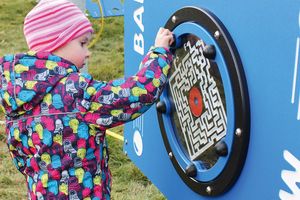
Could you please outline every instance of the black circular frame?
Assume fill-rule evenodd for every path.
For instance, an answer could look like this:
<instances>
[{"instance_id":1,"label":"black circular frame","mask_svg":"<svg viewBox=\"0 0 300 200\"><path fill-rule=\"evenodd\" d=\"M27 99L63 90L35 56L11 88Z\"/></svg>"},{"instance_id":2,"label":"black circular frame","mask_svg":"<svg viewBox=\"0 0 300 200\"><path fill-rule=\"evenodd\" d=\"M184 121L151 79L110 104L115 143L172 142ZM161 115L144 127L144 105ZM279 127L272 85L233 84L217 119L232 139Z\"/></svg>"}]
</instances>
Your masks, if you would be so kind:
<instances>
[{"instance_id":1,"label":"black circular frame","mask_svg":"<svg viewBox=\"0 0 300 200\"><path fill-rule=\"evenodd\" d=\"M233 139L231 149L228 150L229 154L229 158L222 172L214 179L207 182L201 182L187 175L185 169L182 168L174 156L170 156L171 161L177 172L184 182L195 192L205 196L215 196L223 194L231 188L238 178L242 170L247 154L248 146L250 135L250 110L247 84L241 60L236 47L229 33L221 22L217 17L207 10L194 7L185 7L175 12L170 18L164 27L172 31L178 26L183 23L192 22L202 27L208 32L218 45L224 58L230 78L233 93L234 105L234 133L226 133L229 134L233 134ZM173 155L164 125L163 116L162 112L157 111L157 114L162 135L166 150L169 155ZM216 36L217 30L219 34Z\"/></svg>"}]
</instances>

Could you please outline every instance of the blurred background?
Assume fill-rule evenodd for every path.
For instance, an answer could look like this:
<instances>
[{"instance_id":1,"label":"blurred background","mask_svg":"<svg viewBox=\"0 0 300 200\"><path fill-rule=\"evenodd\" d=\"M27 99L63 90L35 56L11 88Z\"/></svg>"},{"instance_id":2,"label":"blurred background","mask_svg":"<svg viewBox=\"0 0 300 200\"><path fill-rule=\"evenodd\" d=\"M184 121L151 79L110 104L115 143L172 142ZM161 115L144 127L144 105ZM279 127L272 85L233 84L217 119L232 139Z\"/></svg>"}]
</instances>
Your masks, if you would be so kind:
<instances>
[{"instance_id":1,"label":"blurred background","mask_svg":"<svg viewBox=\"0 0 300 200\"><path fill-rule=\"evenodd\" d=\"M112 171L113 178L112 197L113 200L164 200L165 198L158 190L130 161L124 154L122 150L123 142L107 135L110 149L110 167ZM100 38L91 49L92 55L89 61L89 71L95 79L106 81L113 79L122 77L124 70L124 46L123 39L124 35L123 24L123 17L104 18L104 24L103 31ZM26 15L36 4L36 0L0 0L0 56L7 54L25 52L28 50L23 33L23 20ZM17 171L12 162L6 145L5 124L3 123L4 117L3 113L0 113L0 200L8 199L17 200L27 200L25 179L22 174ZM91 19L97 33L100 29L100 19ZM116 133L123 135L123 127L118 127L111 130Z\"/></svg>"}]
</instances>

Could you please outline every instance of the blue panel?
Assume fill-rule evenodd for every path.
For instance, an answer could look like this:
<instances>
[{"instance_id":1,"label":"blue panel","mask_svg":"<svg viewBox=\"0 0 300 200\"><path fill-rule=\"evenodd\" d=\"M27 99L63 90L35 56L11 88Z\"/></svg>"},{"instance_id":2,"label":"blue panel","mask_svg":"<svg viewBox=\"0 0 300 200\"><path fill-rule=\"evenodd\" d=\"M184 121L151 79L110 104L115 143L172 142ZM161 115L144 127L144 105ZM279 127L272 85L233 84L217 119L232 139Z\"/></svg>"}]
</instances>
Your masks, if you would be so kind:
<instances>
[{"instance_id":1,"label":"blue panel","mask_svg":"<svg viewBox=\"0 0 300 200\"><path fill-rule=\"evenodd\" d=\"M282 1L277 0L269 1L240 1L236 0L222 1L213 0L209 1L201 0L175 0L171 2L167 0L137 1L126 1L125 20L125 76L133 75L138 69L139 63L154 41L156 33L159 27L164 26L173 13L186 6L192 6L206 9L213 13L224 25L233 39L242 61L247 82L250 104L251 121L250 130L250 141L245 165L237 181L231 189L226 193L214 198L222 200L257 199L284 199L285 192L294 193L294 199L300 199L295 193L300 190L296 184L297 181L295 177L299 177L300 166L294 163L300 163L300 152L299 148L300 134L300 82L299 73L300 23L300 0ZM125 137L127 141L124 148L130 158L144 173L164 194L169 199L211 199L195 192L189 188L179 176L168 156L161 134L155 108L153 106L145 115L125 127ZM136 51L134 47L135 39L143 42L144 51ZM290 177L286 176L284 170L295 170L295 167L298 171L296 175ZM134 19L134 13L142 13L140 26ZM286 182L296 186L294 192L290 190ZM225 71L220 68L223 78L227 76ZM206 180L210 179L214 175L207 175ZM201 34L196 30L190 29L196 34ZM227 94L226 98L230 98L231 94ZM225 88L227 92L231 88Z\"/></svg>"},{"instance_id":2,"label":"blue panel","mask_svg":"<svg viewBox=\"0 0 300 200\"><path fill-rule=\"evenodd\" d=\"M121 2L121 0L100 0L100 5L102 6L103 14L104 17L119 16L125 15L124 14L124 3ZM99 6L97 2L98 0L86 0L86 7L90 14L93 18L100 18L101 16L101 14Z\"/></svg>"}]
</instances>

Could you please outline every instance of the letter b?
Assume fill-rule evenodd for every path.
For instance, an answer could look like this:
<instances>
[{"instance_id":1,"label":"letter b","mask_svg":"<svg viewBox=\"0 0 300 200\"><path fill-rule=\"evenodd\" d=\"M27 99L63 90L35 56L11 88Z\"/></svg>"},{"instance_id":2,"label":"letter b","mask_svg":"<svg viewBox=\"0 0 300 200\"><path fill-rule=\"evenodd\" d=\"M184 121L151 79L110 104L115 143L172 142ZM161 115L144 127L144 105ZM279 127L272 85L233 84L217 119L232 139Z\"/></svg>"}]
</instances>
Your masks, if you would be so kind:
<instances>
[{"instance_id":1,"label":"letter b","mask_svg":"<svg viewBox=\"0 0 300 200\"><path fill-rule=\"evenodd\" d=\"M134 50L138 53L142 55L144 55L144 39L142 34L135 34L134 37Z\"/></svg>"}]
</instances>

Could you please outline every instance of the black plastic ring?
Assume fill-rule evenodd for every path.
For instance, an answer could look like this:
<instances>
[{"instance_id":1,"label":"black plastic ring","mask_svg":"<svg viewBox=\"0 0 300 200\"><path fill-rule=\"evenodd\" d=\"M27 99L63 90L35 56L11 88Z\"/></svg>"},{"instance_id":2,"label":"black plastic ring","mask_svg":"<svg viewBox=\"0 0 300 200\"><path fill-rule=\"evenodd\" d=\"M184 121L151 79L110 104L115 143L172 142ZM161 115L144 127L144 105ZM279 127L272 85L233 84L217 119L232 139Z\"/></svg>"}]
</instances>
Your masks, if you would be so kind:
<instances>
[{"instance_id":1,"label":"black plastic ring","mask_svg":"<svg viewBox=\"0 0 300 200\"><path fill-rule=\"evenodd\" d=\"M182 23L191 22L195 23L204 28L211 36L219 46L223 57L226 63L227 69L229 73L233 93L234 107L234 130L238 130L237 133L226 133L229 134L233 134L233 140L231 148L228 150L229 154L229 158L222 172L213 180L206 182L199 181L187 175L174 156L170 157L171 161L177 172L184 182L195 192L205 196L215 196L223 194L232 187L240 175L246 159L250 135L250 109L247 85L242 63L236 47L229 33L225 27L217 17L207 10L194 7L185 7L175 12L170 18L164 27L172 31ZM164 125L163 117L163 113L157 112L163 140L168 154L172 151ZM215 36L216 31L219 31L219 37Z\"/></svg>"}]
</instances>

